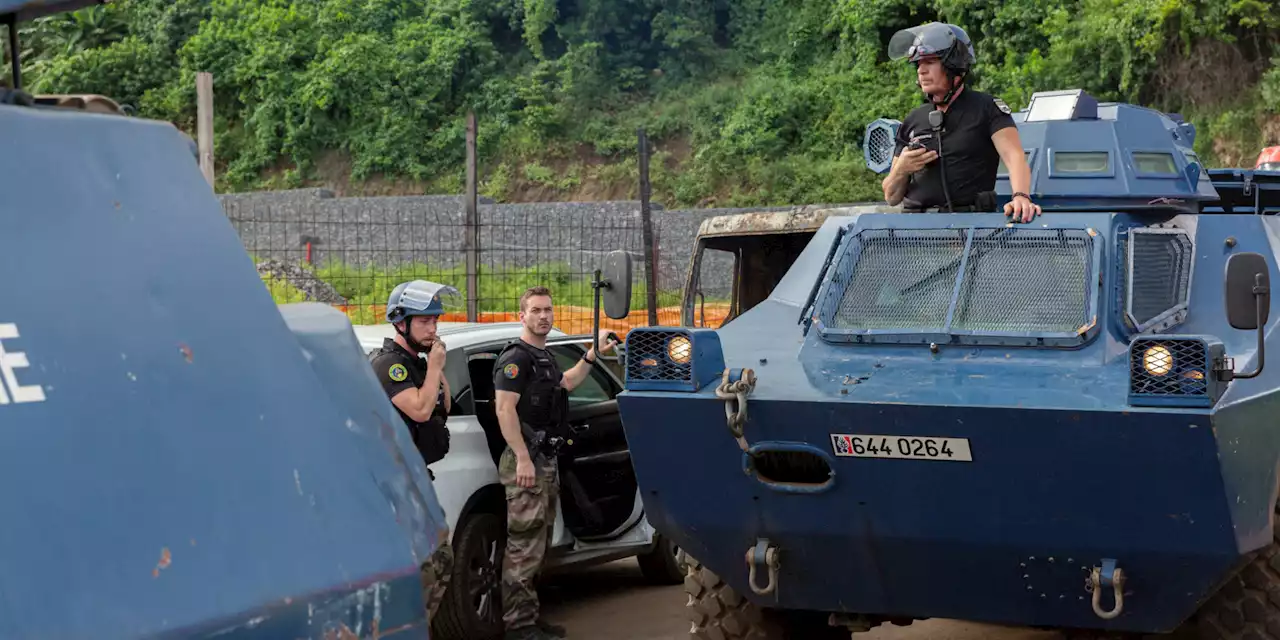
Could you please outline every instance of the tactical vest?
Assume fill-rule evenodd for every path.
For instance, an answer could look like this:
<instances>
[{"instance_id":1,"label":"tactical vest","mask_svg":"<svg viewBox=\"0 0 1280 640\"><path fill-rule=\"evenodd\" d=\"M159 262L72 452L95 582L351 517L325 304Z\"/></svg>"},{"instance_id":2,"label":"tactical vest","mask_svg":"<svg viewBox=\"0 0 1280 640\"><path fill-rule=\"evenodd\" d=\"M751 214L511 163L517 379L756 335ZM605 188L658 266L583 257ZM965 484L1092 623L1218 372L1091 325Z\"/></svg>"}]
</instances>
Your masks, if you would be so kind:
<instances>
[{"instance_id":1,"label":"tactical vest","mask_svg":"<svg viewBox=\"0 0 1280 640\"><path fill-rule=\"evenodd\" d=\"M438 391L436 404L430 417L424 422L415 422L397 407L393 406L407 425L414 442L427 465L431 464L443 458L449 451L449 436L446 425L448 415L445 409L443 378L442 373L442 383ZM425 381L425 367L419 366L406 366L413 385L420 388ZM371 352L368 357L371 364L382 355L392 353L403 355L403 350L389 348L385 345Z\"/></svg>"},{"instance_id":2,"label":"tactical vest","mask_svg":"<svg viewBox=\"0 0 1280 640\"><path fill-rule=\"evenodd\" d=\"M568 437L568 402L567 391L559 384L562 374L553 358L548 352L538 350L520 340L515 340L504 348L496 363L503 362L502 358L510 349L520 349L530 356L533 366L529 385L521 395L517 405L517 413L521 422L526 424L535 431L544 431L553 436Z\"/></svg>"}]
</instances>

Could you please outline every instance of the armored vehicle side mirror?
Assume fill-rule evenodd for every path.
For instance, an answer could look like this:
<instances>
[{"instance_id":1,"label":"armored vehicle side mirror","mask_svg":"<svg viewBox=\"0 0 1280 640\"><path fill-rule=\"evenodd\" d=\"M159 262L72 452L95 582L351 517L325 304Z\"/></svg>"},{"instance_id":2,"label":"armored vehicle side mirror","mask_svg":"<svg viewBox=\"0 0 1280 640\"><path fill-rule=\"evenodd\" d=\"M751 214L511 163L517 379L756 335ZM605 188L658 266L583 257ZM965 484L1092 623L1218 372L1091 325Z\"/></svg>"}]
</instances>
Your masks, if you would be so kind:
<instances>
[{"instance_id":1,"label":"armored vehicle side mirror","mask_svg":"<svg viewBox=\"0 0 1280 640\"><path fill-rule=\"evenodd\" d=\"M618 250L609 253L605 259L599 286L603 291L602 295L605 314L612 319L623 319L629 315L632 289L632 264L630 255L626 251Z\"/></svg>"},{"instance_id":2,"label":"armored vehicle side mirror","mask_svg":"<svg viewBox=\"0 0 1280 640\"><path fill-rule=\"evenodd\" d=\"M606 256L603 269L595 270L592 285L594 294L592 343L595 353L599 354L600 312L602 295L605 312L610 318L617 320L629 316L632 281L631 256L624 250L615 250Z\"/></svg>"},{"instance_id":3,"label":"armored vehicle side mirror","mask_svg":"<svg viewBox=\"0 0 1280 640\"><path fill-rule=\"evenodd\" d=\"M1253 378L1260 374L1264 365L1264 327L1269 318L1270 307L1269 278L1270 268L1265 258L1259 253L1248 252L1233 255L1228 259L1225 278L1225 305L1229 324L1237 330L1256 330L1258 342L1258 365L1255 371L1248 373L1236 373L1226 366L1220 373L1224 379Z\"/></svg>"}]
</instances>

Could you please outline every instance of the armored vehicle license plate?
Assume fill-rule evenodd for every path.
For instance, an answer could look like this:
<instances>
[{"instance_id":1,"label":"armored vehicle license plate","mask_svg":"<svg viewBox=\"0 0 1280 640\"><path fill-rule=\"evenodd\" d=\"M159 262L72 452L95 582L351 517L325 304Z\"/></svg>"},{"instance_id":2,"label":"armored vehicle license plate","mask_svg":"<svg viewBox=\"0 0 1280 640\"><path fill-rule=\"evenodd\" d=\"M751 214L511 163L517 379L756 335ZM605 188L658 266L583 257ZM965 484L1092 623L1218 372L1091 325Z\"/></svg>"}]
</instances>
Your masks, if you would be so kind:
<instances>
[{"instance_id":1,"label":"armored vehicle license plate","mask_svg":"<svg viewBox=\"0 0 1280 640\"><path fill-rule=\"evenodd\" d=\"M909 436L838 434L831 434L833 450L837 457L855 457L973 462L968 439L962 438L925 437Z\"/></svg>"}]
</instances>

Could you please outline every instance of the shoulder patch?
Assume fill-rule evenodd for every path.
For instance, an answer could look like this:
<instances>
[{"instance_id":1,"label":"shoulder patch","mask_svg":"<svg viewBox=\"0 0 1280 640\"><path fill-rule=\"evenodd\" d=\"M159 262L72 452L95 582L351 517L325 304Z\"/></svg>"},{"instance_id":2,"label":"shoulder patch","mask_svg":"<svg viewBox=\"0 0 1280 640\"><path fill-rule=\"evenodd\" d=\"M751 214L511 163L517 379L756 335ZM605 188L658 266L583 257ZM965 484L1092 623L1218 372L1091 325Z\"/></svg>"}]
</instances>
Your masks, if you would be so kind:
<instances>
[{"instance_id":1,"label":"shoulder patch","mask_svg":"<svg viewBox=\"0 0 1280 640\"><path fill-rule=\"evenodd\" d=\"M404 381L409 376L406 367L400 363L394 363L388 370L388 374L391 380L398 382Z\"/></svg>"},{"instance_id":2,"label":"shoulder patch","mask_svg":"<svg viewBox=\"0 0 1280 640\"><path fill-rule=\"evenodd\" d=\"M997 97L993 97L993 100L997 107L1000 111L1006 114L1011 114L1011 109L1007 105L1001 98Z\"/></svg>"},{"instance_id":3,"label":"shoulder patch","mask_svg":"<svg viewBox=\"0 0 1280 640\"><path fill-rule=\"evenodd\" d=\"M503 373L506 378L510 379L514 379L519 373L519 367L513 363L508 363L503 368Z\"/></svg>"}]
</instances>

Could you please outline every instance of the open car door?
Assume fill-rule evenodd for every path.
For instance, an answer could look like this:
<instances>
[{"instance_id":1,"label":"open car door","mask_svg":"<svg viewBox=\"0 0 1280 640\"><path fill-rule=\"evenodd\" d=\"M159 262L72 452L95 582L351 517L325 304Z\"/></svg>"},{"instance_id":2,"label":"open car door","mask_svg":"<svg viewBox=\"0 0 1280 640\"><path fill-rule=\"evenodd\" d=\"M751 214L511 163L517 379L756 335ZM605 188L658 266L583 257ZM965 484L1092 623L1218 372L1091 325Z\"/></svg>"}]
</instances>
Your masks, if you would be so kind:
<instances>
[{"instance_id":1,"label":"open car door","mask_svg":"<svg viewBox=\"0 0 1280 640\"><path fill-rule=\"evenodd\" d=\"M560 450L561 497L566 526L580 541L605 540L622 535L639 521L642 514L638 498L638 489L616 399L623 387L622 380L614 371L613 366L620 366L617 353L602 358L582 383L569 394L569 420L573 433L569 442ZM592 336L576 336L548 341L547 348L554 356L562 371L567 371L576 365L591 346Z\"/></svg>"}]
</instances>

